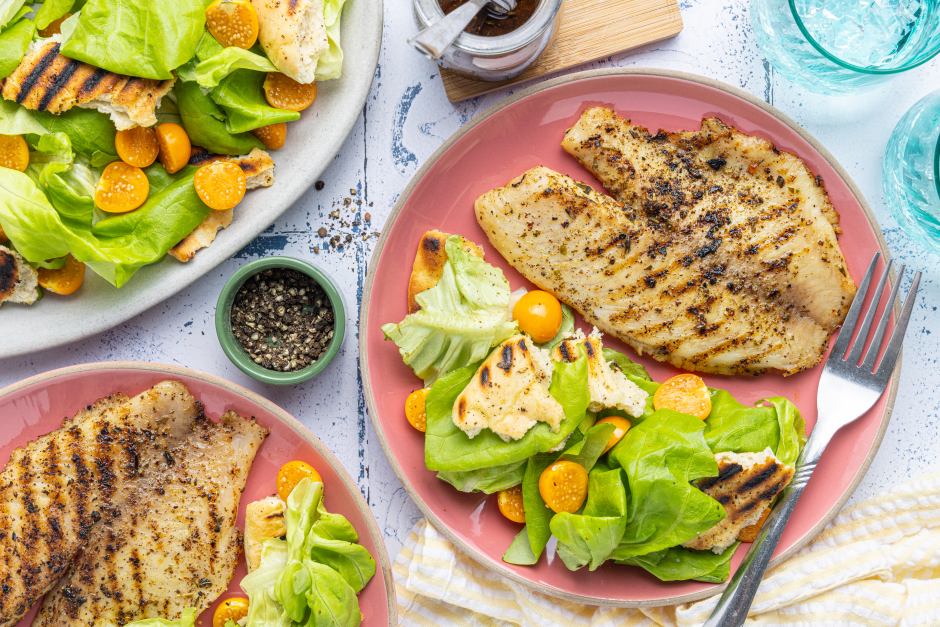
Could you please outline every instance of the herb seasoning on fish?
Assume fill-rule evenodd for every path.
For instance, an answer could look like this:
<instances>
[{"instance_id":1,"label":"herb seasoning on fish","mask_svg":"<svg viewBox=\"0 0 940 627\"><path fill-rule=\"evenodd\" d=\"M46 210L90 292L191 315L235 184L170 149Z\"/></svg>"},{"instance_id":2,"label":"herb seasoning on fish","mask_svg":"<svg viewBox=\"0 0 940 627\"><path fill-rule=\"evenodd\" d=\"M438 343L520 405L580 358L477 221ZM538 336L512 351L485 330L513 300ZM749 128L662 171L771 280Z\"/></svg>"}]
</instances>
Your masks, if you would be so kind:
<instances>
[{"instance_id":1,"label":"herb seasoning on fish","mask_svg":"<svg viewBox=\"0 0 940 627\"><path fill-rule=\"evenodd\" d=\"M235 296L231 314L231 322L233 333L254 362L267 369L283 372L297 371L310 365L326 352L334 333L334 315L331 302L321 287L307 275L292 269L275 269L261 271L248 279Z\"/></svg>"}]
</instances>

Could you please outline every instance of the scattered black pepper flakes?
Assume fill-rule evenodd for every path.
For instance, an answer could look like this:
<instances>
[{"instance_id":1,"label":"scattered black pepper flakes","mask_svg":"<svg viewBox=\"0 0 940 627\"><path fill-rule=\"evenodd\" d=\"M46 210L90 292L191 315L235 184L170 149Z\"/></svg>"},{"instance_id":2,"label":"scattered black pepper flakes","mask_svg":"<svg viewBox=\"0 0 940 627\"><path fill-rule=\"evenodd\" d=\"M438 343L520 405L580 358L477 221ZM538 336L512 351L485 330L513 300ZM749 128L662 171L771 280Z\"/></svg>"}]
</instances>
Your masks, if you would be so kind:
<instances>
[{"instance_id":1,"label":"scattered black pepper flakes","mask_svg":"<svg viewBox=\"0 0 940 627\"><path fill-rule=\"evenodd\" d=\"M267 369L282 372L293 372L309 366L325 353L333 337L335 324L332 304L320 285L307 275L292 269L279 268L260 272L251 277L237 292L232 308L231 321L233 333L251 359L257 364Z\"/></svg>"},{"instance_id":2,"label":"scattered black pepper flakes","mask_svg":"<svg viewBox=\"0 0 940 627\"><path fill-rule=\"evenodd\" d=\"M320 180L315 183L315 189L318 191L324 190L325 184L322 180Z\"/></svg>"}]
</instances>

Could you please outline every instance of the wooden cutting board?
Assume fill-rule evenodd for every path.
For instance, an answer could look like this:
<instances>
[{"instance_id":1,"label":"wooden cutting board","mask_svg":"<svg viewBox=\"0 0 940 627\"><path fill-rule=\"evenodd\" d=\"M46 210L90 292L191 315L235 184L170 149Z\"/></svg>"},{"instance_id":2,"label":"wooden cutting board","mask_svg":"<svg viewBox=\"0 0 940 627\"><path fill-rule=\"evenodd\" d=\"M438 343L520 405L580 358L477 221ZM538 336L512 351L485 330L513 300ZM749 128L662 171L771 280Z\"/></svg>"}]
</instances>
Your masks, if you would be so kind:
<instances>
[{"instance_id":1,"label":"wooden cutting board","mask_svg":"<svg viewBox=\"0 0 940 627\"><path fill-rule=\"evenodd\" d=\"M449 100L457 102L540 76L556 72L677 35L683 27L677 0L566 0L563 9L562 21L554 42L547 48L538 61L519 77L500 82L490 82L473 80L446 69L439 68Z\"/></svg>"}]
</instances>

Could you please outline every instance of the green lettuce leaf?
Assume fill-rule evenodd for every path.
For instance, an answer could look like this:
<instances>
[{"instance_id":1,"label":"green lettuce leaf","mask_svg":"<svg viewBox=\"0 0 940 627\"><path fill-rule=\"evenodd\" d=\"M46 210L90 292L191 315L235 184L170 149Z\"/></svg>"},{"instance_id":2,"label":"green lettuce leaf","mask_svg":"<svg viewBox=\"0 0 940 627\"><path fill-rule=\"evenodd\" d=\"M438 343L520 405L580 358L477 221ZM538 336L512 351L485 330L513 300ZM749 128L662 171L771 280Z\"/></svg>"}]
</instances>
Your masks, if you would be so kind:
<instances>
[{"instance_id":1,"label":"green lettuce leaf","mask_svg":"<svg viewBox=\"0 0 940 627\"><path fill-rule=\"evenodd\" d=\"M407 365L429 385L444 375L484 358L494 346L518 332L518 325L510 319L508 308L510 291L508 282L500 270L463 250L461 236L453 235L447 238L445 247L448 257L443 269L443 275L436 286L418 294L416 299L422 310L408 316L399 324L388 323L382 327L386 340L394 341Z\"/></svg>"},{"instance_id":2,"label":"green lettuce leaf","mask_svg":"<svg viewBox=\"0 0 940 627\"><path fill-rule=\"evenodd\" d=\"M171 2L154 2L146 0L88 0L80 12L63 24L61 54L116 73L158 80L173 79L172 71L192 58L204 32L206 3L202 0L175 0Z\"/></svg>"},{"instance_id":3,"label":"green lettuce leaf","mask_svg":"<svg viewBox=\"0 0 940 627\"><path fill-rule=\"evenodd\" d=\"M249 153L254 148L264 148L263 143L256 137L248 133L230 134L227 129L226 116L209 96L204 93L196 82L179 80L174 88L177 98L177 103L184 127L193 145L202 147L213 153L231 155L240 155Z\"/></svg>"},{"instance_id":4,"label":"green lettuce leaf","mask_svg":"<svg viewBox=\"0 0 940 627\"><path fill-rule=\"evenodd\" d=\"M260 127L278 123L294 121L300 118L300 112L277 109L268 104L263 93L263 85L265 74L250 70L237 70L224 78L219 85L210 94L210 98L226 113L226 130L233 134L243 133Z\"/></svg>"},{"instance_id":5,"label":"green lettuce leaf","mask_svg":"<svg viewBox=\"0 0 940 627\"><path fill-rule=\"evenodd\" d=\"M347 0L324 0L324 15L329 48L319 57L315 73L315 80L318 81L339 78L342 72L343 53L341 48L340 35L341 28L340 24L342 9Z\"/></svg>"},{"instance_id":6,"label":"green lettuce leaf","mask_svg":"<svg viewBox=\"0 0 940 627\"><path fill-rule=\"evenodd\" d=\"M73 151L90 159L97 153L109 156L111 160L101 164L93 164L97 168L118 159L115 145L116 129L108 116L95 110L75 107L59 114L54 114L44 111L32 112L35 120L45 128L46 132L53 133L65 133L69 138Z\"/></svg>"},{"instance_id":7,"label":"green lettuce leaf","mask_svg":"<svg viewBox=\"0 0 940 627\"><path fill-rule=\"evenodd\" d=\"M519 461L513 463L463 472L455 471L442 471L437 474L438 478L449 483L461 492L482 492L486 494L490 494L519 485L522 481L526 471L526 461Z\"/></svg>"},{"instance_id":8,"label":"green lettuce leaf","mask_svg":"<svg viewBox=\"0 0 940 627\"><path fill-rule=\"evenodd\" d=\"M171 620L160 618L151 618L134 621L126 624L125 627L194 627L197 614L196 608L187 608L182 610L180 619L176 620Z\"/></svg>"},{"instance_id":9,"label":"green lettuce leaf","mask_svg":"<svg viewBox=\"0 0 940 627\"><path fill-rule=\"evenodd\" d=\"M12 135L25 134L45 134L47 131L45 127L37 121L32 111L28 110L14 102L0 98L0 134Z\"/></svg>"},{"instance_id":10,"label":"green lettuce leaf","mask_svg":"<svg viewBox=\"0 0 940 627\"><path fill-rule=\"evenodd\" d=\"M730 561L739 543L736 542L719 555L709 550L695 550L682 547L675 547L623 560L616 561L617 564L640 566L663 581L696 580L711 583L724 583L730 575Z\"/></svg>"},{"instance_id":11,"label":"green lettuce leaf","mask_svg":"<svg viewBox=\"0 0 940 627\"><path fill-rule=\"evenodd\" d=\"M36 27L30 19L21 19L0 32L0 79L4 79L11 74L21 61L36 31Z\"/></svg>"},{"instance_id":12,"label":"green lettuce leaf","mask_svg":"<svg viewBox=\"0 0 940 627\"><path fill-rule=\"evenodd\" d=\"M616 427L608 422L590 427L581 440L569 446L558 459L566 461L571 461L580 465L590 472L603 453L606 446Z\"/></svg>"},{"instance_id":13,"label":"green lettuce leaf","mask_svg":"<svg viewBox=\"0 0 940 627\"><path fill-rule=\"evenodd\" d=\"M53 22L72 10L75 0L44 0L40 7L37 11L34 19L37 29L43 29Z\"/></svg>"},{"instance_id":14,"label":"green lettuce leaf","mask_svg":"<svg viewBox=\"0 0 940 627\"><path fill-rule=\"evenodd\" d=\"M625 470L628 481L628 504L627 523L623 539L611 557L621 560L677 546L718 523L725 515L723 506L690 483L696 479L717 476L717 463L703 436L704 422L697 418L665 409L655 412L630 430L609 453L609 458Z\"/></svg>"},{"instance_id":15,"label":"green lettuce leaf","mask_svg":"<svg viewBox=\"0 0 940 627\"><path fill-rule=\"evenodd\" d=\"M306 594L307 603L310 609L306 622L302 623L305 627L358 627L361 623L361 615L355 590L334 570L328 566L306 559L304 565L312 582Z\"/></svg>"},{"instance_id":16,"label":"green lettuce leaf","mask_svg":"<svg viewBox=\"0 0 940 627\"><path fill-rule=\"evenodd\" d=\"M195 79L200 86L206 89L211 89L219 85L223 78L240 69L252 70L264 73L278 71L272 62L256 47L251 50L246 50L232 46L224 48L207 32L196 53L199 60L194 69Z\"/></svg>"},{"instance_id":17,"label":"green lettuce leaf","mask_svg":"<svg viewBox=\"0 0 940 627\"><path fill-rule=\"evenodd\" d=\"M520 532L514 539L505 553L502 558L506 563L517 565L533 565L537 563L542 551L540 550L538 556L532 551L532 544L529 534L529 527L527 523ZM543 544L542 549L545 549Z\"/></svg>"},{"instance_id":18,"label":"green lettuce leaf","mask_svg":"<svg viewBox=\"0 0 940 627\"><path fill-rule=\"evenodd\" d=\"M0 0L0 28L4 27L9 23L14 22L23 7L25 0Z\"/></svg>"},{"instance_id":19,"label":"green lettuce leaf","mask_svg":"<svg viewBox=\"0 0 940 627\"><path fill-rule=\"evenodd\" d=\"M249 598L248 624L254 627L291 627L291 620L277 598L276 587L288 561L288 550L287 541L270 538L263 541L261 559L258 567L242 579L240 586Z\"/></svg>"},{"instance_id":20,"label":"green lettuce leaf","mask_svg":"<svg viewBox=\"0 0 940 627\"><path fill-rule=\"evenodd\" d=\"M780 438L778 446L773 449L777 458L785 464L792 466L796 464L800 453L807 440L806 429L806 423L797 407L790 401L782 397L771 397L757 402L762 403L769 402L774 406L779 428Z\"/></svg>"},{"instance_id":21,"label":"green lettuce leaf","mask_svg":"<svg viewBox=\"0 0 940 627\"><path fill-rule=\"evenodd\" d=\"M425 442L425 459L428 470L468 471L522 461L539 452L546 452L561 443L583 420L590 400L587 384L587 367L585 358L572 363L556 363L549 392L562 405L565 415L556 434L548 424L541 422L533 427L519 440L505 442L491 430L485 429L472 439L455 425L452 418L452 411L455 400L473 377L479 363L458 370L438 380L431 389L426 402L427 426Z\"/></svg>"},{"instance_id":22,"label":"green lettuce leaf","mask_svg":"<svg viewBox=\"0 0 940 627\"><path fill-rule=\"evenodd\" d=\"M627 519L627 507L626 494L621 475L620 468L603 472L590 473L588 497L583 514L559 513L552 518L551 531L558 539L558 555L570 570L576 570L589 564L592 571L602 565L619 545L626 529Z\"/></svg>"},{"instance_id":23,"label":"green lettuce leaf","mask_svg":"<svg viewBox=\"0 0 940 627\"><path fill-rule=\"evenodd\" d=\"M513 561L513 557L508 554L502 558L509 563L522 564L534 564L540 557L551 537L550 522L554 513L545 503L541 496L538 486L539 478L546 468L558 458L556 453L542 453L529 458L522 486L523 498L523 505L526 516L526 526L524 530L529 547L527 558L533 560L529 562Z\"/></svg>"},{"instance_id":24,"label":"green lettuce leaf","mask_svg":"<svg viewBox=\"0 0 940 627\"><path fill-rule=\"evenodd\" d=\"M781 462L788 465L794 465L806 440L805 423L799 411L793 403L781 397L758 401L758 405L753 407L743 405L734 399L727 391L711 389L712 410L705 422L704 436L709 448L715 453L729 451L737 453L760 452L769 447ZM767 401L773 406L763 406Z\"/></svg>"}]
</instances>

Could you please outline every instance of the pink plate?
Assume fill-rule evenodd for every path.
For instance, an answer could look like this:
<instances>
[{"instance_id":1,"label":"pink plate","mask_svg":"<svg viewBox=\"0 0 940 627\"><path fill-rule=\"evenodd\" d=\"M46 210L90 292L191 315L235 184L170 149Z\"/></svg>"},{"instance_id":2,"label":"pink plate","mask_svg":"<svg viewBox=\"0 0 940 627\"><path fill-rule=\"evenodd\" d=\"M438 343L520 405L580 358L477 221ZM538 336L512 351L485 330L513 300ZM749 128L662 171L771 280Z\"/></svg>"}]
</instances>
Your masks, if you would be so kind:
<instances>
[{"instance_id":1,"label":"pink plate","mask_svg":"<svg viewBox=\"0 0 940 627\"><path fill-rule=\"evenodd\" d=\"M507 565L500 559L521 527L500 515L494 496L460 493L424 467L423 437L404 420L403 407L407 394L422 386L381 331L381 324L400 321L407 313L406 296L412 261L420 236L430 228L462 235L485 247L489 241L474 219L473 202L483 192L502 185L528 169L543 164L603 191L591 174L559 147L564 133L588 106L608 106L640 126L671 131L698 129L702 118L715 115L744 133L761 136L804 159L815 174L821 175L841 217L843 248L852 277L860 278L876 250L887 255L887 246L869 209L854 183L832 156L791 119L741 90L704 78L661 70L607 70L577 74L547 82L499 103L462 128L429 159L402 194L379 241L371 263L361 312L360 356L369 411L387 457L408 492L431 522L468 554L508 578L548 594L577 601L632 607L688 602L718 593L724 586L695 582L663 583L639 568L608 565L595 571L569 572L552 552L535 567ZM845 503L866 471L886 429L899 375L897 370L888 391L870 412L837 435L822 459L781 540L772 566L808 543ZM772 374L754 377L705 376L708 385L728 389L744 404L780 394L796 401L810 427L815 424L820 367L786 378ZM608 335L604 345L621 350L647 367L654 379L662 381L679 371L648 358L637 358L636 353ZM513 288L532 287L499 255L490 251L486 260L502 269ZM736 553L731 566L738 566L748 545Z\"/></svg>"},{"instance_id":2,"label":"pink plate","mask_svg":"<svg viewBox=\"0 0 940 627\"><path fill-rule=\"evenodd\" d=\"M131 396L167 379L181 381L204 406L206 415L215 420L230 409L255 419L270 432L255 459L239 506L238 525L243 529L246 504L274 493L277 471L287 461L300 460L310 463L323 477L325 506L331 511L344 515L359 533L360 542L376 560L378 572L359 595L360 608L365 617L364 626L397 626L397 613L388 557L379 528L356 484L335 457L309 430L279 407L253 392L214 376L178 366L130 362L107 362L64 368L30 378L0 391L0 460L6 465L12 451L41 435L61 427L63 416L72 416L83 406L116 391ZM229 597L244 596L238 584L247 571L242 557L227 591L197 619L197 624L211 625L216 604ZM29 627L37 608L33 608L17 627Z\"/></svg>"}]
</instances>

